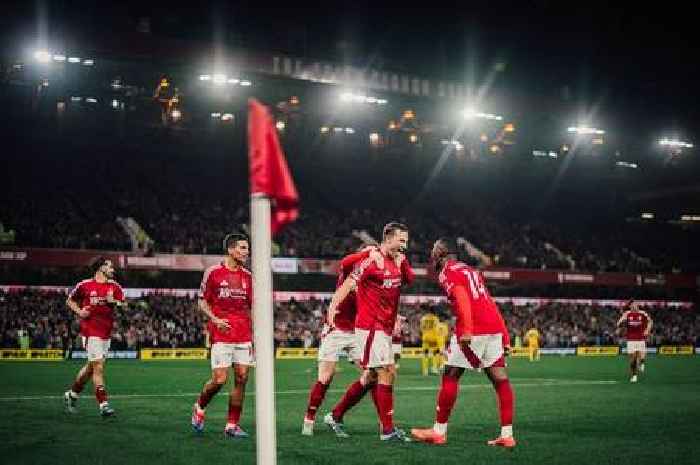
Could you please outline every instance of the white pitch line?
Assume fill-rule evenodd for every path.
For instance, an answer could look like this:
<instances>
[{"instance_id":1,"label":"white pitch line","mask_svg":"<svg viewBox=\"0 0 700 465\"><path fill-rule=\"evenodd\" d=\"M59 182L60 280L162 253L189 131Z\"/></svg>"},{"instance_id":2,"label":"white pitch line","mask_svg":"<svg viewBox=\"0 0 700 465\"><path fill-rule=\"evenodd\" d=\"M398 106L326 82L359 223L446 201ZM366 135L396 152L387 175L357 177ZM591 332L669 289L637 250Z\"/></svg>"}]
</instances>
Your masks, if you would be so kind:
<instances>
[{"instance_id":1,"label":"white pitch line","mask_svg":"<svg viewBox=\"0 0 700 465\"><path fill-rule=\"evenodd\" d=\"M556 386L579 385L611 385L618 384L618 381L610 380L597 380L592 381L578 380L570 380L566 381L556 380L548 380L547 382L541 383L512 383L516 387L537 387ZM201 393L198 392L194 393L173 393L151 394L121 394L110 395L110 398L120 399L143 398L168 398L191 397L197 396ZM42 396L30 396L0 397L0 402L26 401L39 400L48 400L63 399L62 395L44 395ZM434 392L438 390L440 386L415 386L401 388L397 386L396 392L410 391L414 392L423 391L430 391ZM276 391L275 394L280 395L308 394L309 389L292 390ZM471 389L492 388L489 384L460 385L460 389ZM326 392L335 393L344 393L345 389L331 389ZM246 397L255 396L254 392L246 393Z\"/></svg>"}]
</instances>

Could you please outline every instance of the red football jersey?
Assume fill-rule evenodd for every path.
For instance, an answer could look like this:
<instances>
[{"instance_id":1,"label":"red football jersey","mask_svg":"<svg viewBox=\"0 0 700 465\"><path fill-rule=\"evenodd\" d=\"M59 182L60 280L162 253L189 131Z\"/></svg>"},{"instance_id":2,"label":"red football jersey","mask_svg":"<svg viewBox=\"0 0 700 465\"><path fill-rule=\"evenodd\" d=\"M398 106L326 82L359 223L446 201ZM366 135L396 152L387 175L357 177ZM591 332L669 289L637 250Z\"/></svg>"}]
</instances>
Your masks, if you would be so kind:
<instances>
[{"instance_id":1,"label":"red football jersey","mask_svg":"<svg viewBox=\"0 0 700 465\"><path fill-rule=\"evenodd\" d=\"M357 312L355 291L353 291L338 305L334 323L336 328L343 331L354 331L356 314ZM362 260L366 259L369 255L369 250L348 255L341 260L338 275L336 289L341 286L347 277L352 271L355 265Z\"/></svg>"},{"instance_id":2,"label":"red football jersey","mask_svg":"<svg viewBox=\"0 0 700 465\"><path fill-rule=\"evenodd\" d=\"M465 324L456 308L456 303L453 292L456 286L464 286L470 303L472 318L472 334L476 335L491 334L502 334L504 338L504 344L509 345L509 335L499 309L486 288L483 277L479 271L461 262L454 260L448 260L439 275L439 283L445 292L457 318L455 331L458 338L464 334Z\"/></svg>"},{"instance_id":3,"label":"red football jersey","mask_svg":"<svg viewBox=\"0 0 700 465\"><path fill-rule=\"evenodd\" d=\"M392 334L395 323L398 308L401 286L411 280L413 273L407 260L403 260L400 268L391 257L384 256L383 269L379 268L376 263L369 258L362 260L356 267L351 276L356 281L357 315L354 327L369 330L374 329L383 331L388 335Z\"/></svg>"},{"instance_id":4,"label":"red football jersey","mask_svg":"<svg viewBox=\"0 0 700 465\"><path fill-rule=\"evenodd\" d=\"M89 317L80 319L80 332L83 337L97 337L110 340L114 321L113 312L113 306L107 303L107 296L111 293L114 300L124 302L124 296L122 288L116 281L111 280L101 283L93 279L86 279L77 284L73 290L69 293L69 298L77 303L81 308L88 307Z\"/></svg>"},{"instance_id":5,"label":"red football jersey","mask_svg":"<svg viewBox=\"0 0 700 465\"><path fill-rule=\"evenodd\" d=\"M216 317L226 320L232 328L228 330L221 330L210 321L208 327L211 343L237 343L252 342L252 322L251 318L252 300L252 277L249 271L241 267L233 271L222 264L212 266L205 271L200 288L199 297L208 303L212 312Z\"/></svg>"},{"instance_id":6,"label":"red football jersey","mask_svg":"<svg viewBox=\"0 0 700 465\"><path fill-rule=\"evenodd\" d=\"M632 310L627 313L625 321L626 327L626 339L630 341L644 341L646 338L644 334L649 324L649 318L646 312Z\"/></svg>"}]
</instances>

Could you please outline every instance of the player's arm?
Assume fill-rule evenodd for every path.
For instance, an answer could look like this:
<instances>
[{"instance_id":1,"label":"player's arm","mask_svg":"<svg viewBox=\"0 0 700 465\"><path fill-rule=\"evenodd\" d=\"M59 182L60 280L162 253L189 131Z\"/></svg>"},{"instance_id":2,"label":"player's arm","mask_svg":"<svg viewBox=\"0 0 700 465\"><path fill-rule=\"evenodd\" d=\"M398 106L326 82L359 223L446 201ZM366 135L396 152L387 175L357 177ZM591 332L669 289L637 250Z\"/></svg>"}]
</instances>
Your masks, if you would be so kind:
<instances>
[{"instance_id":1,"label":"player's arm","mask_svg":"<svg viewBox=\"0 0 700 465\"><path fill-rule=\"evenodd\" d=\"M408 285L412 284L415 279L415 273L413 269L408 261L404 255L400 265L400 269L402 274L402 279L404 284Z\"/></svg>"},{"instance_id":2,"label":"player's arm","mask_svg":"<svg viewBox=\"0 0 700 465\"><path fill-rule=\"evenodd\" d=\"M67 305L69 309L81 318L86 318L90 316L89 306L83 307L81 308L77 300L82 292L82 288L80 284L71 291L66 301L66 305Z\"/></svg>"},{"instance_id":3,"label":"player's arm","mask_svg":"<svg viewBox=\"0 0 700 465\"><path fill-rule=\"evenodd\" d=\"M652 327L653 327L653 321L649 315L645 312L643 312L647 319L647 325L644 333L645 337L648 337L650 335Z\"/></svg>"},{"instance_id":4,"label":"player's arm","mask_svg":"<svg viewBox=\"0 0 700 465\"><path fill-rule=\"evenodd\" d=\"M219 318L213 313L209 304L205 299L200 298L198 301L198 307L200 311L206 315L209 319L213 323L221 330L227 330L231 328L230 324L226 320Z\"/></svg>"},{"instance_id":5,"label":"player's arm","mask_svg":"<svg viewBox=\"0 0 700 465\"><path fill-rule=\"evenodd\" d=\"M619 320L617 321L616 326L619 327L621 326L626 319L629 312L630 311L624 311Z\"/></svg>"},{"instance_id":6,"label":"player's arm","mask_svg":"<svg viewBox=\"0 0 700 465\"><path fill-rule=\"evenodd\" d=\"M358 263L366 258L371 257L375 262L381 268L383 264L383 258L374 246L367 246L362 251L347 255L340 262L340 268L344 274L349 274Z\"/></svg>"},{"instance_id":7,"label":"player's arm","mask_svg":"<svg viewBox=\"0 0 700 465\"><path fill-rule=\"evenodd\" d=\"M496 313L498 318L501 326L502 336L502 343L507 354L510 350L510 335L504 319L500 311L497 308Z\"/></svg>"},{"instance_id":8,"label":"player's arm","mask_svg":"<svg viewBox=\"0 0 700 465\"><path fill-rule=\"evenodd\" d=\"M349 275L345 280L341 286L336 290L329 305L327 320L331 330L334 326L334 322L338 307L356 287L356 279L353 275Z\"/></svg>"},{"instance_id":9,"label":"player's arm","mask_svg":"<svg viewBox=\"0 0 700 465\"><path fill-rule=\"evenodd\" d=\"M114 288L109 291L106 298L107 304L114 308L119 307L126 307L127 305L124 294L123 290L120 285L115 282L114 284Z\"/></svg>"},{"instance_id":10,"label":"player's arm","mask_svg":"<svg viewBox=\"0 0 700 465\"><path fill-rule=\"evenodd\" d=\"M464 347L469 345L471 341L473 330L473 318L471 304L466 289L464 285L456 285L452 291L455 303L455 308L457 315L457 321L461 323L460 331L462 334L459 341L460 345Z\"/></svg>"}]
</instances>

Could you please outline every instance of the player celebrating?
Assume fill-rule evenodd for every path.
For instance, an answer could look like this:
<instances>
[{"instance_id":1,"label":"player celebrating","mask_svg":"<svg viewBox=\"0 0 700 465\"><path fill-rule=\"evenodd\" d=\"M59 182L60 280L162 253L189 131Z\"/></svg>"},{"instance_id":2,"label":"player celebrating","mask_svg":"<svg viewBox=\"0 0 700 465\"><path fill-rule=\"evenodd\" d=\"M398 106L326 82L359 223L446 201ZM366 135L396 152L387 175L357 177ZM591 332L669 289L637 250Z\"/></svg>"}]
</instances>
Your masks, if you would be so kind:
<instances>
[{"instance_id":1,"label":"player celebrating","mask_svg":"<svg viewBox=\"0 0 700 465\"><path fill-rule=\"evenodd\" d=\"M199 293L199 309L209 318L208 331L210 335L212 377L204 386L200 395L193 407L191 422L193 429L197 432L203 432L205 417L205 408L226 382L229 368L233 365L234 377L234 385L229 395L228 420L224 432L228 438L245 438L249 435L239 426L249 369L254 363L251 313L252 303L252 275L244 266L249 255L249 238L242 234L230 234L225 237L223 245L227 255L222 262L207 269L204 274Z\"/></svg>"},{"instance_id":2,"label":"player celebrating","mask_svg":"<svg viewBox=\"0 0 700 465\"><path fill-rule=\"evenodd\" d=\"M539 361L540 359L540 340L541 336L539 331L537 329L533 324L531 328L525 333L524 337L528 344L528 349L530 363L536 360Z\"/></svg>"},{"instance_id":3,"label":"player celebrating","mask_svg":"<svg viewBox=\"0 0 700 465\"><path fill-rule=\"evenodd\" d=\"M631 299L627 304L627 310L624 311L617 323L617 327L625 325L626 329L627 349L630 361L631 383L636 383L638 379L638 374L644 371L644 361L646 354L646 340L650 334L653 322L648 314L640 309L638 304Z\"/></svg>"},{"instance_id":4,"label":"player celebrating","mask_svg":"<svg viewBox=\"0 0 700 465\"><path fill-rule=\"evenodd\" d=\"M318 377L311 389L302 429L302 435L312 436L317 411L323 400L334 375L340 351L347 351L350 361L359 362L361 355L355 344L355 332L356 302L355 293L351 292L340 304L333 322L327 318L318 354ZM370 257L383 268L383 258L378 250L378 244L366 242L360 250L343 258L340 263L338 275L337 286L341 285L359 262ZM366 376L361 379L362 383L361 387L362 395L373 386L372 380Z\"/></svg>"},{"instance_id":5,"label":"player celebrating","mask_svg":"<svg viewBox=\"0 0 700 465\"><path fill-rule=\"evenodd\" d=\"M110 345L114 319L113 312L115 307L124 304L124 295L121 286L113 280L114 272L112 261L103 257L98 257L92 265L93 278L81 281L70 293L65 304L80 318L80 330L87 355L87 363L81 368L70 389L64 393L65 410L70 413L76 412L76 404L79 396L88 380L92 379L100 414L105 418L115 414L114 410L110 407L104 379L104 367Z\"/></svg>"},{"instance_id":6,"label":"player celebrating","mask_svg":"<svg viewBox=\"0 0 700 465\"><path fill-rule=\"evenodd\" d=\"M455 404L459 388L459 379L466 369L484 369L496 392L500 414L501 434L496 440L488 441L489 445L511 448L516 445L512 429L514 402L513 392L506 372L504 357L509 349L509 335L499 310L489 293L479 272L450 256L450 250L445 240L437 240L431 252L431 271L437 275L439 283L447 295L456 318L455 330L451 338L446 369L442 379L442 384L437 398L436 421L432 429L412 429L412 435L419 441L434 444L445 444L448 418Z\"/></svg>"},{"instance_id":7,"label":"player celebrating","mask_svg":"<svg viewBox=\"0 0 700 465\"><path fill-rule=\"evenodd\" d=\"M397 314L401 286L413 282L414 274L403 253L407 249L408 237L408 229L404 224L392 222L386 225L383 230L383 239L379 250L383 258L383 268L370 258L363 260L336 291L329 307L329 320L333 322L339 305L355 288L357 303L357 314L355 324L356 343L362 354L361 367L377 377L377 385L372 389L381 426L380 440L385 441L392 440L406 442L410 440L404 432L393 425L393 388L395 369L392 351L392 336ZM337 405L333 412L325 417L324 421L340 437L347 437L342 424L342 415L346 411L339 411ZM357 390L358 381L349 387L346 396L358 396L352 392Z\"/></svg>"}]
</instances>

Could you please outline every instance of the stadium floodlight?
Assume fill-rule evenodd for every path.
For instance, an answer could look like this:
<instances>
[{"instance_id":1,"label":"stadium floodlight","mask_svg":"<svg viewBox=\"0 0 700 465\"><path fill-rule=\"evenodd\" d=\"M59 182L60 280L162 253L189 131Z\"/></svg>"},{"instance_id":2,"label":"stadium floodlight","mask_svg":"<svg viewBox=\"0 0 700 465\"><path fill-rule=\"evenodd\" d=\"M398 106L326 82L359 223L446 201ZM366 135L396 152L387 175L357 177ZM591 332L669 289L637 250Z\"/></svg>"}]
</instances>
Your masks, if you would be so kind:
<instances>
[{"instance_id":1,"label":"stadium floodlight","mask_svg":"<svg viewBox=\"0 0 700 465\"><path fill-rule=\"evenodd\" d=\"M413 133L409 135L409 142L415 144L418 142L418 136L415 134Z\"/></svg>"},{"instance_id":2,"label":"stadium floodlight","mask_svg":"<svg viewBox=\"0 0 700 465\"><path fill-rule=\"evenodd\" d=\"M700 215L682 215L681 217L681 221L700 221Z\"/></svg>"},{"instance_id":3,"label":"stadium floodlight","mask_svg":"<svg viewBox=\"0 0 700 465\"><path fill-rule=\"evenodd\" d=\"M172 119L176 121L180 119L182 115L179 109L174 109L171 111L171 115Z\"/></svg>"},{"instance_id":4,"label":"stadium floodlight","mask_svg":"<svg viewBox=\"0 0 700 465\"><path fill-rule=\"evenodd\" d=\"M247 80L241 80L240 82L240 86L244 86L245 87L250 86L252 85L251 81Z\"/></svg>"},{"instance_id":5,"label":"stadium floodlight","mask_svg":"<svg viewBox=\"0 0 700 465\"><path fill-rule=\"evenodd\" d=\"M92 97L88 97L84 100L88 103L97 103L97 99L96 99Z\"/></svg>"},{"instance_id":6,"label":"stadium floodlight","mask_svg":"<svg viewBox=\"0 0 700 465\"><path fill-rule=\"evenodd\" d=\"M585 126L575 126L567 128L567 132L572 133L579 135L601 135L605 134L605 131L597 128Z\"/></svg>"},{"instance_id":7,"label":"stadium floodlight","mask_svg":"<svg viewBox=\"0 0 700 465\"><path fill-rule=\"evenodd\" d=\"M276 125L277 130L282 131L286 128L286 123L283 121L278 121L277 120Z\"/></svg>"},{"instance_id":8,"label":"stadium floodlight","mask_svg":"<svg viewBox=\"0 0 700 465\"><path fill-rule=\"evenodd\" d=\"M94 60L92 59L85 59L82 64L86 66L93 66L94 64Z\"/></svg>"},{"instance_id":9,"label":"stadium floodlight","mask_svg":"<svg viewBox=\"0 0 700 465\"><path fill-rule=\"evenodd\" d=\"M377 132L373 132L369 134L369 139L371 144L374 144L372 145L378 144L379 140L379 135Z\"/></svg>"},{"instance_id":10,"label":"stadium floodlight","mask_svg":"<svg viewBox=\"0 0 700 465\"><path fill-rule=\"evenodd\" d=\"M68 60L69 63L74 63L72 64L80 63L81 61L81 59L77 57L69 57Z\"/></svg>"},{"instance_id":11,"label":"stadium floodlight","mask_svg":"<svg viewBox=\"0 0 700 465\"><path fill-rule=\"evenodd\" d=\"M346 127L345 129L345 133L348 134L354 134L355 132L355 130L354 129L350 127Z\"/></svg>"},{"instance_id":12,"label":"stadium floodlight","mask_svg":"<svg viewBox=\"0 0 700 465\"><path fill-rule=\"evenodd\" d=\"M344 129L341 127L334 127L333 130L336 133L342 133Z\"/></svg>"},{"instance_id":13,"label":"stadium floodlight","mask_svg":"<svg viewBox=\"0 0 700 465\"><path fill-rule=\"evenodd\" d=\"M120 104L118 100L117 99L113 99L111 102L111 105L113 109L118 109L120 106Z\"/></svg>"},{"instance_id":14,"label":"stadium floodlight","mask_svg":"<svg viewBox=\"0 0 700 465\"><path fill-rule=\"evenodd\" d=\"M82 97L78 96L71 96L70 100L72 101L70 102L80 102L82 101Z\"/></svg>"},{"instance_id":15,"label":"stadium floodlight","mask_svg":"<svg viewBox=\"0 0 700 465\"><path fill-rule=\"evenodd\" d=\"M329 132L329 128L325 126L323 126L320 128L320 132L323 134L325 134Z\"/></svg>"},{"instance_id":16,"label":"stadium floodlight","mask_svg":"<svg viewBox=\"0 0 700 465\"><path fill-rule=\"evenodd\" d=\"M42 50L34 52L34 57L38 62L43 63L48 63L51 59L52 58L50 53L49 52L44 50Z\"/></svg>"},{"instance_id":17,"label":"stadium floodlight","mask_svg":"<svg viewBox=\"0 0 700 465\"><path fill-rule=\"evenodd\" d=\"M221 115L221 120L224 121L232 121L234 117L233 114L229 113L225 113Z\"/></svg>"},{"instance_id":18,"label":"stadium floodlight","mask_svg":"<svg viewBox=\"0 0 700 465\"><path fill-rule=\"evenodd\" d=\"M199 76L199 80L202 81L209 81L211 80L211 76L207 74L203 74Z\"/></svg>"},{"instance_id":19,"label":"stadium floodlight","mask_svg":"<svg viewBox=\"0 0 700 465\"><path fill-rule=\"evenodd\" d=\"M548 154L549 157L552 158L558 158L558 156L557 152L553 151L549 151Z\"/></svg>"},{"instance_id":20,"label":"stadium floodlight","mask_svg":"<svg viewBox=\"0 0 700 465\"><path fill-rule=\"evenodd\" d=\"M52 58L53 58L54 61L61 62L65 62L66 60L66 56L61 54L54 54Z\"/></svg>"},{"instance_id":21,"label":"stadium floodlight","mask_svg":"<svg viewBox=\"0 0 700 465\"><path fill-rule=\"evenodd\" d=\"M484 119L489 120L502 121L503 117L499 115L488 113L481 112L476 110L472 108L467 108L462 112L464 119Z\"/></svg>"},{"instance_id":22,"label":"stadium floodlight","mask_svg":"<svg viewBox=\"0 0 700 465\"><path fill-rule=\"evenodd\" d=\"M364 103L376 105L383 105L387 103L387 99L381 99L375 96L371 96L363 94L356 94L347 91L340 94L339 99L344 103L353 103L364 104Z\"/></svg>"},{"instance_id":23,"label":"stadium floodlight","mask_svg":"<svg viewBox=\"0 0 700 465\"><path fill-rule=\"evenodd\" d=\"M641 218L646 219L654 219L655 215L652 213L647 212L643 212L641 215Z\"/></svg>"},{"instance_id":24,"label":"stadium floodlight","mask_svg":"<svg viewBox=\"0 0 700 465\"><path fill-rule=\"evenodd\" d=\"M213 76L213 80L214 84L220 85L225 83L227 80L227 76L223 74L214 74Z\"/></svg>"},{"instance_id":25,"label":"stadium floodlight","mask_svg":"<svg viewBox=\"0 0 700 465\"><path fill-rule=\"evenodd\" d=\"M18 70L19 70L23 69L24 65L21 63L16 63L12 65L13 69Z\"/></svg>"},{"instance_id":26,"label":"stadium floodlight","mask_svg":"<svg viewBox=\"0 0 700 465\"><path fill-rule=\"evenodd\" d=\"M230 84L236 85L234 84L239 84L240 80L235 78L231 78L226 81Z\"/></svg>"},{"instance_id":27,"label":"stadium floodlight","mask_svg":"<svg viewBox=\"0 0 700 465\"><path fill-rule=\"evenodd\" d=\"M624 161L617 161L616 164L616 166L625 167L623 168L637 169L638 167L639 166L635 163L628 162Z\"/></svg>"},{"instance_id":28,"label":"stadium floodlight","mask_svg":"<svg viewBox=\"0 0 700 465\"><path fill-rule=\"evenodd\" d=\"M659 140L659 145L663 146L683 148L692 148L695 146L691 143L689 143L684 141L673 139L669 139L666 138Z\"/></svg>"},{"instance_id":29,"label":"stadium floodlight","mask_svg":"<svg viewBox=\"0 0 700 465\"><path fill-rule=\"evenodd\" d=\"M221 114L220 112L212 112L211 114L211 118L218 119L220 119L222 115Z\"/></svg>"},{"instance_id":30,"label":"stadium floodlight","mask_svg":"<svg viewBox=\"0 0 700 465\"><path fill-rule=\"evenodd\" d=\"M49 85L49 79L44 78L43 80L42 78L42 83L41 83L43 87L48 87Z\"/></svg>"}]
</instances>

